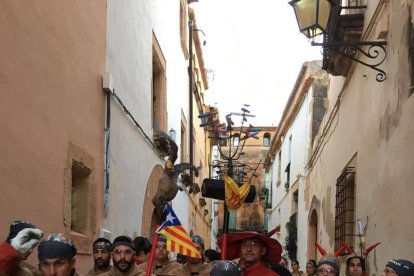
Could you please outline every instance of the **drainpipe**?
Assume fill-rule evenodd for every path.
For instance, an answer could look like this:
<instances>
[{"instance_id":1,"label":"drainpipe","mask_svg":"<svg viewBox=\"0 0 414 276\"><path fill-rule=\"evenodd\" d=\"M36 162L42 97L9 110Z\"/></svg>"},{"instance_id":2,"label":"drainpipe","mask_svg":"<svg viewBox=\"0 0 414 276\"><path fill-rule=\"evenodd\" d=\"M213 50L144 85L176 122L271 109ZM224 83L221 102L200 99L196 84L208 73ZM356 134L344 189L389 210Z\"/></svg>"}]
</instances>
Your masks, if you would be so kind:
<instances>
[{"instance_id":1,"label":"drainpipe","mask_svg":"<svg viewBox=\"0 0 414 276\"><path fill-rule=\"evenodd\" d=\"M106 120L104 132L105 133L104 140L105 145L104 154L104 167L105 165L104 172L104 214L105 218L107 217L109 209L109 199L110 177L110 173L109 175L110 169L110 138L111 116L111 98L110 91L106 91Z\"/></svg>"},{"instance_id":2,"label":"drainpipe","mask_svg":"<svg viewBox=\"0 0 414 276\"><path fill-rule=\"evenodd\" d=\"M188 24L189 28L189 64L188 68L189 82L189 159L189 163L194 165L193 148L193 95L193 39L192 35L193 31L193 21L189 20ZM193 173L191 170L191 179L193 179Z\"/></svg>"}]
</instances>

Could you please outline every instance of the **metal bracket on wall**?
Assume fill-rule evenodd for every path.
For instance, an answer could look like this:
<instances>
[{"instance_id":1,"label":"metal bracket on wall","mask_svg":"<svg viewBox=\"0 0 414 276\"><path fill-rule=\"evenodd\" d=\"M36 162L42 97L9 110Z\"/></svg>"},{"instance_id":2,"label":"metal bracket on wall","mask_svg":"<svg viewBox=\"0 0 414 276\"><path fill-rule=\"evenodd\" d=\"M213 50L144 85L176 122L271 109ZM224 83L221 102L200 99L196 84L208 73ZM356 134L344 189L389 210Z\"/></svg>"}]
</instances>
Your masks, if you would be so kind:
<instances>
[{"instance_id":1,"label":"metal bracket on wall","mask_svg":"<svg viewBox=\"0 0 414 276\"><path fill-rule=\"evenodd\" d=\"M387 54L385 46L387 45L387 41L357 41L355 42L336 42L320 43L312 42L312 46L320 46L326 50L335 52L350 59L373 69L377 71L376 80L379 82L383 82L386 78L386 74L384 70L377 68L382 64L386 58L386 54ZM362 60L357 58L357 53L360 53L367 58L369 62L362 61ZM367 50L363 50L363 46L369 46Z\"/></svg>"}]
</instances>

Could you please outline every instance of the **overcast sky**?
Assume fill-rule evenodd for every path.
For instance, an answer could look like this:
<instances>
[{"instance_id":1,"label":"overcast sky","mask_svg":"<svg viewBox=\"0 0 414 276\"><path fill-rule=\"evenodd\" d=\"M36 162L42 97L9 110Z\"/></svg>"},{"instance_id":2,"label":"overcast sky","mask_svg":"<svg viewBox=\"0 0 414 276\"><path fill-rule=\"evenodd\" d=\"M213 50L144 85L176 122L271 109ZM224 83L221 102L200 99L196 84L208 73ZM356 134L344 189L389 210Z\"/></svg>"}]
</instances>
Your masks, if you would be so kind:
<instances>
[{"instance_id":1,"label":"overcast sky","mask_svg":"<svg viewBox=\"0 0 414 276\"><path fill-rule=\"evenodd\" d=\"M249 119L249 123L258 126L277 126L288 98L291 92L303 62L321 59L320 48L311 46L306 37L299 33L293 9L286 0L199 0L198 4L193 2L192 7L196 13L197 27L203 30L206 36L206 44L203 48L203 52L206 69L214 71L214 80L209 83L210 87L206 94L207 103L218 106L220 113L222 117L232 111L238 112L243 104L250 104L250 111L257 116L253 119ZM199 39L203 39L202 33Z\"/></svg>"}]
</instances>

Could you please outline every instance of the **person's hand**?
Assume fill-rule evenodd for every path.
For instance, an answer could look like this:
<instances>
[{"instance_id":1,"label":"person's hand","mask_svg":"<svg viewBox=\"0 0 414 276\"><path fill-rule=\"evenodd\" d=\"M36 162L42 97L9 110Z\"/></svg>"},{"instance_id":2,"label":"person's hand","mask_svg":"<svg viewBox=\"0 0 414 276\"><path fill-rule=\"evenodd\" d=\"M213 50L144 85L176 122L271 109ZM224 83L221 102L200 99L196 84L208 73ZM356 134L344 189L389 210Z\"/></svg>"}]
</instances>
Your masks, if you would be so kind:
<instances>
[{"instance_id":1,"label":"person's hand","mask_svg":"<svg viewBox=\"0 0 414 276\"><path fill-rule=\"evenodd\" d=\"M28 252L34 248L40 241L40 240L43 236L43 232L39 229L29 228L28 228L21 230L10 242L11 246L21 253L24 254Z\"/></svg>"}]
</instances>

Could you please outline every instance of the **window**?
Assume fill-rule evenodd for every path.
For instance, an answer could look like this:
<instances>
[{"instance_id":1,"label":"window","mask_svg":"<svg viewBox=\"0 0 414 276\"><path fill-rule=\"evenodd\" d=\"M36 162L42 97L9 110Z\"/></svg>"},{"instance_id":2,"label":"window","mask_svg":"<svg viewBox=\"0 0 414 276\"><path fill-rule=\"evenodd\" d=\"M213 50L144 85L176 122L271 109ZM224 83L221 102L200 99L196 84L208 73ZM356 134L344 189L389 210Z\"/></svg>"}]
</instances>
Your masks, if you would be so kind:
<instances>
[{"instance_id":1,"label":"window","mask_svg":"<svg viewBox=\"0 0 414 276\"><path fill-rule=\"evenodd\" d=\"M297 189L294 193L293 191L292 198L292 207L291 209L293 213L297 213L298 211L298 191Z\"/></svg>"},{"instance_id":2,"label":"window","mask_svg":"<svg viewBox=\"0 0 414 276\"><path fill-rule=\"evenodd\" d=\"M187 137L186 126L185 121L184 123L182 119L181 126L181 141L180 152L181 158L180 156L180 161L183 162L187 161Z\"/></svg>"},{"instance_id":3,"label":"window","mask_svg":"<svg viewBox=\"0 0 414 276\"><path fill-rule=\"evenodd\" d=\"M278 164L277 177L277 181L276 185L279 186L281 182L281 174L282 170L281 165L281 151L279 151L278 156Z\"/></svg>"},{"instance_id":4,"label":"window","mask_svg":"<svg viewBox=\"0 0 414 276\"><path fill-rule=\"evenodd\" d=\"M65 234L74 241L77 246L79 253L86 254L91 254L91 249L90 244L92 243L96 226L96 205L94 200L96 197L96 184L94 181L94 168L95 160L87 151L69 142L68 147L68 154L67 161L64 172L64 190L63 223L65 227Z\"/></svg>"},{"instance_id":5,"label":"window","mask_svg":"<svg viewBox=\"0 0 414 276\"><path fill-rule=\"evenodd\" d=\"M187 27L188 17L186 0L181 0L180 3L180 35L181 47L184 55L187 60L189 56L188 47L187 49L188 39L188 34Z\"/></svg>"},{"instance_id":6,"label":"window","mask_svg":"<svg viewBox=\"0 0 414 276\"><path fill-rule=\"evenodd\" d=\"M233 146L238 146L240 141L240 136L237 134L235 134L233 138Z\"/></svg>"},{"instance_id":7,"label":"window","mask_svg":"<svg viewBox=\"0 0 414 276\"><path fill-rule=\"evenodd\" d=\"M354 245L355 213L355 172L354 167L346 167L338 178L336 185L336 193L335 216L335 251L343 245L338 241L343 241L349 245Z\"/></svg>"},{"instance_id":8,"label":"window","mask_svg":"<svg viewBox=\"0 0 414 276\"><path fill-rule=\"evenodd\" d=\"M89 184L90 180L89 177L91 173L91 169L87 167L81 162L75 161L77 160L72 160L72 172L71 179L72 177L71 198L71 221L70 226L71 230L80 233L85 233L87 230L88 213L83 212L88 209L88 203L89 205L88 196Z\"/></svg>"},{"instance_id":9,"label":"window","mask_svg":"<svg viewBox=\"0 0 414 276\"><path fill-rule=\"evenodd\" d=\"M292 135L290 135L288 143L288 163L285 169L286 175L286 181L285 186L286 192L289 188L290 184L291 164L291 158L292 140Z\"/></svg>"},{"instance_id":10,"label":"window","mask_svg":"<svg viewBox=\"0 0 414 276\"><path fill-rule=\"evenodd\" d=\"M297 259L297 229L298 215L299 214L295 213L290 217L289 221L286 225L287 231L287 235L285 239L285 249L287 252L289 258L292 259Z\"/></svg>"},{"instance_id":11,"label":"window","mask_svg":"<svg viewBox=\"0 0 414 276\"><path fill-rule=\"evenodd\" d=\"M265 147L269 147L270 145L270 139L271 135L269 133L265 133L263 139L263 146Z\"/></svg>"},{"instance_id":12,"label":"window","mask_svg":"<svg viewBox=\"0 0 414 276\"><path fill-rule=\"evenodd\" d=\"M233 175L232 177L235 183L239 184L237 185L241 185L245 182L244 179L244 172L241 170L233 170Z\"/></svg>"},{"instance_id":13,"label":"window","mask_svg":"<svg viewBox=\"0 0 414 276\"><path fill-rule=\"evenodd\" d=\"M237 224L237 211L229 211L229 225L228 229L231 230L236 230Z\"/></svg>"},{"instance_id":14,"label":"window","mask_svg":"<svg viewBox=\"0 0 414 276\"><path fill-rule=\"evenodd\" d=\"M269 171L265 171L265 185L266 189L265 200L265 207L267 208L271 208L272 206L272 192L271 179L271 175ZM267 223L265 223L266 228L267 227ZM266 216L265 219L266 221Z\"/></svg>"},{"instance_id":15,"label":"window","mask_svg":"<svg viewBox=\"0 0 414 276\"><path fill-rule=\"evenodd\" d=\"M286 174L286 178L285 189L287 190L289 189L290 181L290 172L291 162L289 162L288 165L287 165L285 170Z\"/></svg>"},{"instance_id":16,"label":"window","mask_svg":"<svg viewBox=\"0 0 414 276\"><path fill-rule=\"evenodd\" d=\"M161 131L167 132L167 116L166 109L167 111L166 94L166 62L161 50L160 46L154 34L153 35L152 64L153 68L152 85L152 123L153 129L156 125Z\"/></svg>"}]
</instances>

